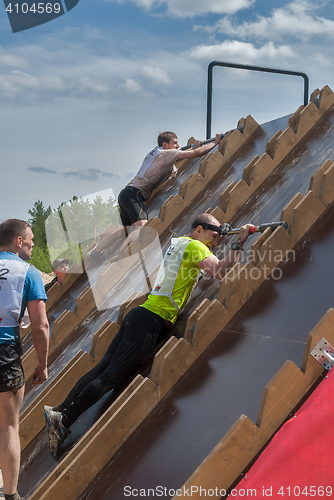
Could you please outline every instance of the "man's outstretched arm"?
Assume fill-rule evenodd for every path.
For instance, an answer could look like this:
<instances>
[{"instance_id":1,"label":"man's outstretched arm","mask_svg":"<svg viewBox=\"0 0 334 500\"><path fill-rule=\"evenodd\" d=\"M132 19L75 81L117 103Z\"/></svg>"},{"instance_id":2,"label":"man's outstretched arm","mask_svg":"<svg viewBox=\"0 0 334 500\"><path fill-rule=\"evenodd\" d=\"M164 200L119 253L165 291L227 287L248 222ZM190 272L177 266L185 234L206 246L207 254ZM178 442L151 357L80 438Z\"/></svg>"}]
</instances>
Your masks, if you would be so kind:
<instances>
[{"instance_id":1,"label":"man's outstretched arm","mask_svg":"<svg viewBox=\"0 0 334 500\"><path fill-rule=\"evenodd\" d=\"M227 256L223 259L219 260L216 256L212 255L203 260L198 263L199 267L209 274L219 279L223 278L228 270L236 263L239 261L241 250L231 250ZM249 229L253 224L246 224L248 225L242 226L237 240L237 243L241 246L245 243L249 235Z\"/></svg>"},{"instance_id":2,"label":"man's outstretched arm","mask_svg":"<svg viewBox=\"0 0 334 500\"><path fill-rule=\"evenodd\" d=\"M33 375L32 384L35 385L43 383L48 377L47 368L48 347L49 341L49 325L46 314L45 301L40 299L27 302L28 313L31 321L32 337L33 342L38 358L38 366L36 367Z\"/></svg>"},{"instance_id":3,"label":"man's outstretched arm","mask_svg":"<svg viewBox=\"0 0 334 500\"><path fill-rule=\"evenodd\" d=\"M222 134L216 134L216 140L213 142L208 143L203 145L198 145L199 143L197 140L193 148L184 151L179 155L178 160L184 159L187 158L193 158L202 156L206 154L212 150L220 141L222 137Z\"/></svg>"}]
</instances>

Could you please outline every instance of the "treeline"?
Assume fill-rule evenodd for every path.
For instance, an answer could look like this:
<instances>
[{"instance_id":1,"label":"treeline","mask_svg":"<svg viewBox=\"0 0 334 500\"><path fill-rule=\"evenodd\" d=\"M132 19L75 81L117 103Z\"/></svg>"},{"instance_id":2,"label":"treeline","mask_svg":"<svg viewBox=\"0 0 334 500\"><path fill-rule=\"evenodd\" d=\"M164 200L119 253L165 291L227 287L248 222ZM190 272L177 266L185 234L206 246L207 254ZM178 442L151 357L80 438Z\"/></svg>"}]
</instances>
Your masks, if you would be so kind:
<instances>
[{"instance_id":1,"label":"treeline","mask_svg":"<svg viewBox=\"0 0 334 500\"><path fill-rule=\"evenodd\" d=\"M82 254L93 241L97 241L102 232L112 223L117 225L119 213L115 199L111 197L105 201L100 195L92 201L74 196L68 203L62 203L53 212L50 206L45 208L42 201L38 200L29 212L30 217L28 221L31 225L34 236L34 246L30 263L42 271L47 273L52 272L52 262L57 258L66 258L70 260L70 265L76 262L81 263Z\"/></svg>"}]
</instances>

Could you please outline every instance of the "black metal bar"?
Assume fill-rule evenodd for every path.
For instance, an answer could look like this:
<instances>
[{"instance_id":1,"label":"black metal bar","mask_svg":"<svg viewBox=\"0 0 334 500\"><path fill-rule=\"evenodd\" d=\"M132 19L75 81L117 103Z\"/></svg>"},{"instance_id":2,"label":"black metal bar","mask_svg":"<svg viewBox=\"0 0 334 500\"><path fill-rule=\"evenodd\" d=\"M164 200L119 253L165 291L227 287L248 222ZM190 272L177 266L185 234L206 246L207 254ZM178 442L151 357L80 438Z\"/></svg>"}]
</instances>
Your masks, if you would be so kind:
<instances>
[{"instance_id":1,"label":"black metal bar","mask_svg":"<svg viewBox=\"0 0 334 500\"><path fill-rule=\"evenodd\" d=\"M201 141L201 145L203 145L207 144L216 140L216 137L213 137L204 141ZM184 150L183 151L191 148L195 145L193 144L189 144L191 145L184 146L179 149L182 150ZM221 134L221 138L223 138L226 134L230 132L229 130L228 132Z\"/></svg>"},{"instance_id":2,"label":"black metal bar","mask_svg":"<svg viewBox=\"0 0 334 500\"><path fill-rule=\"evenodd\" d=\"M208 77L207 100L207 129L206 136L208 140L211 135L212 113L212 92L213 70L214 66L219 66L232 68L249 70L281 74L296 76L301 76L304 80L304 103L305 107L308 103L309 85L309 78L305 73L301 72L272 68L249 65L216 61L212 61L208 67Z\"/></svg>"}]
</instances>

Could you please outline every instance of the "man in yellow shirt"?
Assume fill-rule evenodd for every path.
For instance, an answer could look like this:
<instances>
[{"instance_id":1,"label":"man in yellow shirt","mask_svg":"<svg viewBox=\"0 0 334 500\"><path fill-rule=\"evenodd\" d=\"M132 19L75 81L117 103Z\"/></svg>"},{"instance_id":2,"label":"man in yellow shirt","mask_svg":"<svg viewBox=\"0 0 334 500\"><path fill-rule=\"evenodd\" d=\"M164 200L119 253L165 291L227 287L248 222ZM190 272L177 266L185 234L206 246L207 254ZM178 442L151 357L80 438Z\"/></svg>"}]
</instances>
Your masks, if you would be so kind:
<instances>
[{"instance_id":1,"label":"man in yellow shirt","mask_svg":"<svg viewBox=\"0 0 334 500\"><path fill-rule=\"evenodd\" d=\"M165 329L175 323L179 313L185 306L197 279L199 273L202 269L213 276L222 279L228 269L239 260L240 252L243 244L248 238L250 224L243 226L240 231L237 242L237 249L231 251L224 259L220 260L212 254L209 248L216 246L221 233L221 227L219 221L209 214L201 214L193 221L188 237L173 238L165 254L152 291L145 303L131 310L123 320L120 329L110 345L105 355L98 365L80 379L60 406L53 408L49 406L44 406L44 416L51 455L56 459L61 445L70 432L69 428L82 413L93 405L109 391L124 382L134 370L144 362L156 346L159 338Z\"/></svg>"}]
</instances>

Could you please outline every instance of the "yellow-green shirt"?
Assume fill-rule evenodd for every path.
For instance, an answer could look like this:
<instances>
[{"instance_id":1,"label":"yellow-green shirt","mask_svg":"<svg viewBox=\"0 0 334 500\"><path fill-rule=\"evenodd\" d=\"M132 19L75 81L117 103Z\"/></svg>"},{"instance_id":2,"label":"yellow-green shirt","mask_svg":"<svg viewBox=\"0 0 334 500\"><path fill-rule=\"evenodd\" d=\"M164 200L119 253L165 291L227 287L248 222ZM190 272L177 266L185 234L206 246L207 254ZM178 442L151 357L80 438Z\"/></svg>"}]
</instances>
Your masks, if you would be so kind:
<instances>
[{"instance_id":1,"label":"yellow-green shirt","mask_svg":"<svg viewBox=\"0 0 334 500\"><path fill-rule=\"evenodd\" d=\"M197 240L194 240L188 237L180 237L175 241L187 238L189 241L184 250L180 264L177 270L175 281L171 296L174 301L181 311L185 305L195 284L200 271L199 262L212 255L210 251L204 244ZM142 306L166 320L175 323L179 312L178 310L167 295L155 295L151 293L146 301ZM167 249L164 259L168 253L169 249Z\"/></svg>"}]
</instances>

